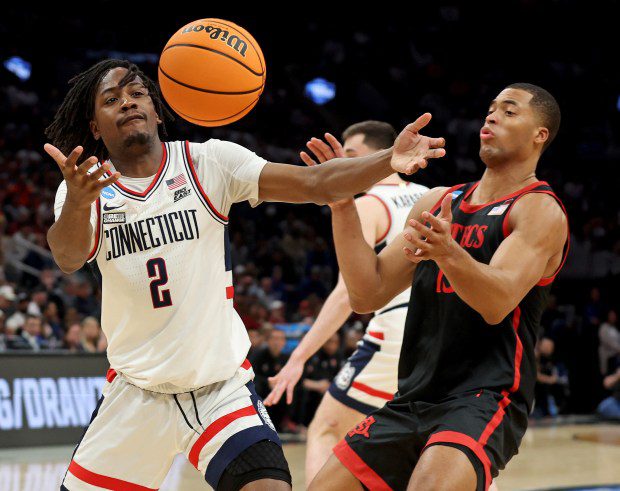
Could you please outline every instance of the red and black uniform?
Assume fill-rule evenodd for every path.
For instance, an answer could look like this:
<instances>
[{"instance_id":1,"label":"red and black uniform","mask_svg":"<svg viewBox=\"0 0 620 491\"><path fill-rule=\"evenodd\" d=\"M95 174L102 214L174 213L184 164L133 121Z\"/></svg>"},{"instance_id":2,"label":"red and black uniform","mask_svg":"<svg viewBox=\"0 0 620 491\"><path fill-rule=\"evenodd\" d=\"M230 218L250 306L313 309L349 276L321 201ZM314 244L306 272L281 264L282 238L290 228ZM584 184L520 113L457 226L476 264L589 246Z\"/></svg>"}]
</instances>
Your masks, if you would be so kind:
<instances>
[{"instance_id":1,"label":"red and black uniform","mask_svg":"<svg viewBox=\"0 0 620 491\"><path fill-rule=\"evenodd\" d=\"M528 422L528 415L533 405L536 370L534 351L541 316L546 304L551 284L564 262L568 248L567 240L560 266L552 276L541 279L527 294L515 309L499 325L490 325L455 293L435 261L424 261L416 267L413 285L399 365L399 390L394 399L355 428L333 449L336 456L369 489L405 489L420 455L428 445L441 444L458 447L468 455L478 473L478 489L487 489L491 480L517 452ZM514 204L523 196L530 193L544 193L553 196L564 209L560 201L546 182L539 181L489 204L470 205L467 201L479 182L455 186L445 193L452 192L452 236L478 262L488 264L500 244L511 232L508 218ZM430 212L438 215L442 197Z\"/></svg>"}]
</instances>

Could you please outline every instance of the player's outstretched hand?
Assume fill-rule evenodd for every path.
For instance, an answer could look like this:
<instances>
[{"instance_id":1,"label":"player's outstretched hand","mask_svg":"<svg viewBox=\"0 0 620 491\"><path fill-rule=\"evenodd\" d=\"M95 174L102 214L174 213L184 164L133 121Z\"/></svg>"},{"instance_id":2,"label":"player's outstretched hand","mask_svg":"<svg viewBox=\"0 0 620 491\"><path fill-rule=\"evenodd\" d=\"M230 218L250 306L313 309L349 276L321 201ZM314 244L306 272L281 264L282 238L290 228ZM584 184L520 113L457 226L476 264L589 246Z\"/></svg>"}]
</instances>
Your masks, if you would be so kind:
<instances>
[{"instance_id":1,"label":"player's outstretched hand","mask_svg":"<svg viewBox=\"0 0 620 491\"><path fill-rule=\"evenodd\" d=\"M428 165L428 159L443 157L446 153L444 148L445 144L445 138L433 138L422 135L419 133L430 121L432 117L430 113L424 113L414 122L406 126L398 136L394 144L391 165L395 171L409 175L414 173Z\"/></svg>"},{"instance_id":2,"label":"player's outstretched hand","mask_svg":"<svg viewBox=\"0 0 620 491\"><path fill-rule=\"evenodd\" d=\"M406 258L413 262L418 263L425 260L432 260L439 261L450 254L456 244L453 239L451 232L452 214L451 210L452 194L448 193L443 199L441 205L441 209L437 217L428 212L421 213L423 221L429 223L430 227L414 219L410 219L403 233L404 239L411 244L411 247L407 246L403 248Z\"/></svg>"},{"instance_id":3,"label":"player's outstretched hand","mask_svg":"<svg viewBox=\"0 0 620 491\"><path fill-rule=\"evenodd\" d=\"M83 147L79 146L74 149L67 157L56 147L48 143L44 145L44 149L55 161L59 167L67 184L67 196L66 201L71 201L75 207L89 209L91 205L99 196L102 189L117 181L121 175L119 172L114 172L112 176L102 180L98 180L111 168L109 164L105 163L95 171L89 174L88 172L91 167L97 163L98 159L93 156L88 158L78 165L78 160L83 151Z\"/></svg>"},{"instance_id":4,"label":"player's outstretched hand","mask_svg":"<svg viewBox=\"0 0 620 491\"><path fill-rule=\"evenodd\" d=\"M309 166L314 166L335 158L345 158L346 156L343 148L340 142L331 133L325 133L325 138L326 142L318 138L312 138L306 143L307 147L314 155L317 160L314 160L307 152L303 151L300 152L300 156L303 162ZM352 198L329 203L328 206L332 207L336 205L353 201Z\"/></svg>"},{"instance_id":5,"label":"player's outstretched hand","mask_svg":"<svg viewBox=\"0 0 620 491\"><path fill-rule=\"evenodd\" d=\"M286 402L290 405L293 400L293 395L294 389L303 374L304 367L304 363L290 357L287 362L282 368L279 373L274 376L268 378L269 385L272 389L269 395L265 398L264 402L265 406L276 405L286 391Z\"/></svg>"}]
</instances>

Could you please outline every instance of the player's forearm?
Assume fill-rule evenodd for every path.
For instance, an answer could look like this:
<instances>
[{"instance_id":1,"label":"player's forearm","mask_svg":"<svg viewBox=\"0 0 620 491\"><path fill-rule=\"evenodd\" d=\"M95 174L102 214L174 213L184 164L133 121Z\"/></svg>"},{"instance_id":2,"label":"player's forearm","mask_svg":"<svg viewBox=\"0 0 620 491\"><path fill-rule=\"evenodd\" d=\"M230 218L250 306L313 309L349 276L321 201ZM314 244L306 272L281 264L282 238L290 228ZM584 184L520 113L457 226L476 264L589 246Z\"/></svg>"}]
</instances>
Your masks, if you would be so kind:
<instances>
[{"instance_id":1,"label":"player's forearm","mask_svg":"<svg viewBox=\"0 0 620 491\"><path fill-rule=\"evenodd\" d=\"M437 262L454 291L461 299L480 314L488 324L498 324L518 305L519 299L511 285L510 279L506 273L489 265L478 262L462 248L454 242L454 249L449 255Z\"/></svg>"},{"instance_id":2,"label":"player's forearm","mask_svg":"<svg viewBox=\"0 0 620 491\"><path fill-rule=\"evenodd\" d=\"M314 181L314 202L321 204L329 203L351 197L364 191L394 172L390 164L392 152L391 148L364 157L348 158L336 158L310 169L315 172Z\"/></svg>"},{"instance_id":3,"label":"player's forearm","mask_svg":"<svg viewBox=\"0 0 620 491\"><path fill-rule=\"evenodd\" d=\"M62 212L59 218L48 231L47 238L50 248L56 262L61 270L68 274L73 272L82 267L88 257L90 244L92 235L92 227L90 223L90 206L87 208L73 206L68 199L63 206Z\"/></svg>"},{"instance_id":4,"label":"player's forearm","mask_svg":"<svg viewBox=\"0 0 620 491\"><path fill-rule=\"evenodd\" d=\"M381 278L378 271L378 259L375 252L364 239L360 221L355 204L351 201L341 204L332 207L332 222L333 234L339 267L347 288L351 308L357 312L368 312L374 310L373 301L381 302L380 297ZM378 304L379 307L386 303Z\"/></svg>"},{"instance_id":5,"label":"player's forearm","mask_svg":"<svg viewBox=\"0 0 620 491\"><path fill-rule=\"evenodd\" d=\"M325 302L310 331L305 335L300 343L290 356L299 360L304 363L320 349L334 333L336 333L352 312L346 288L336 287L328 297Z\"/></svg>"}]
</instances>

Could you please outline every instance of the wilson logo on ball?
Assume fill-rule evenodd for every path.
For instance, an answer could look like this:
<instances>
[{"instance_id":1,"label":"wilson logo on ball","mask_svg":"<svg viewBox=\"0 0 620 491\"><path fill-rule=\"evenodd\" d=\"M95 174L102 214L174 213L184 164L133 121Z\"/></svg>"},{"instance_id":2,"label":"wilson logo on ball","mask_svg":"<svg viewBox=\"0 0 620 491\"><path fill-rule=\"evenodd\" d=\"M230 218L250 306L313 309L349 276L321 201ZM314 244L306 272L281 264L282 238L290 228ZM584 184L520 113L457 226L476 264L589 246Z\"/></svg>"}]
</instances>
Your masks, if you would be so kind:
<instances>
[{"instance_id":1,"label":"wilson logo on ball","mask_svg":"<svg viewBox=\"0 0 620 491\"><path fill-rule=\"evenodd\" d=\"M190 26L183 29L182 33L185 34L192 32L198 32L203 31L212 39L216 40L218 39L232 48L244 57L246 56L247 44L244 40L235 35L230 36L229 31L221 29L221 28L208 25L207 26L199 25L194 26Z\"/></svg>"}]
</instances>

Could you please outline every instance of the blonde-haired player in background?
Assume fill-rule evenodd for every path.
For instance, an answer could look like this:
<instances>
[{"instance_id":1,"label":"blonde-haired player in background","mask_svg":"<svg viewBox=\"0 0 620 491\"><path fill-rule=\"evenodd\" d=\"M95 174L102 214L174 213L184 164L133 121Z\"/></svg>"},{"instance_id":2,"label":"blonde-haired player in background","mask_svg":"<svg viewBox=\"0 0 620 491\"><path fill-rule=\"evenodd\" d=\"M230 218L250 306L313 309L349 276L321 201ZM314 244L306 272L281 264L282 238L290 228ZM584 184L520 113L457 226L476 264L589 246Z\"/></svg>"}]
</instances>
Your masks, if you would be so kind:
<instances>
[{"instance_id":1,"label":"blonde-haired player in background","mask_svg":"<svg viewBox=\"0 0 620 491\"><path fill-rule=\"evenodd\" d=\"M305 474L306 485L308 485L330 456L333 447L356 424L371 412L381 407L392 398L397 389L397 370L410 291L405 290L376 312L355 352L347 361L326 392L308 429ZM378 182L356 201L364 238L369 245L379 251L403 230L410 208L428 188L402 179L395 173ZM277 404L285 393L288 404L292 402L294 388L303 374L304 365L343 324L352 313L345 282L340 274L336 286L325 302L314 324L291 355L290 359L278 374L269 380L273 390L265 400L266 405ZM388 123L376 121L364 121L348 127L342 134L343 146L331 134L325 134L330 146L315 138L308 142L308 147L321 163L337 157L362 157L392 146L397 135L393 127ZM311 166L317 164L305 151L300 156L306 164Z\"/></svg>"}]
</instances>

